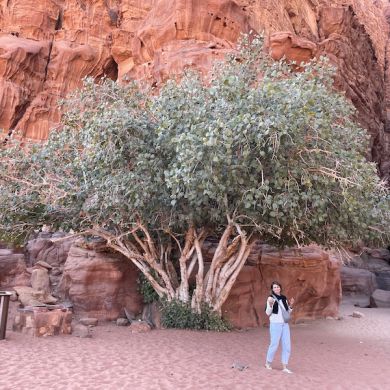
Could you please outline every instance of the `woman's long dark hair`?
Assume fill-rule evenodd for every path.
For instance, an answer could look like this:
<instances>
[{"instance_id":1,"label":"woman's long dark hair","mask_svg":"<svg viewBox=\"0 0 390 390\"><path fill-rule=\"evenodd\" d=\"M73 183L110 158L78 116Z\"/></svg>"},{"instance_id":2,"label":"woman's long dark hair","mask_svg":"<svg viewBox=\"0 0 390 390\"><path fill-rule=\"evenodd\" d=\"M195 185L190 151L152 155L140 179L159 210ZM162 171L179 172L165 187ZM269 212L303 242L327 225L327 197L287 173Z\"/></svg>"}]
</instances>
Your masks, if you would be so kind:
<instances>
[{"instance_id":1,"label":"woman's long dark hair","mask_svg":"<svg viewBox=\"0 0 390 390\"><path fill-rule=\"evenodd\" d=\"M282 292L282 287L280 283L277 281L273 281L271 284L271 295L274 294L273 287L275 285L279 286Z\"/></svg>"},{"instance_id":2,"label":"woman's long dark hair","mask_svg":"<svg viewBox=\"0 0 390 390\"><path fill-rule=\"evenodd\" d=\"M280 295L276 295L273 290L273 286L276 285L280 287L280 288L282 292L282 287L280 283L277 281L273 281L271 285L271 296L272 296L282 301L284 306L286 310L288 310L288 306L287 299L285 296L280 293ZM272 312L275 314L279 313L278 312L278 306L280 305L274 305L273 308Z\"/></svg>"}]
</instances>

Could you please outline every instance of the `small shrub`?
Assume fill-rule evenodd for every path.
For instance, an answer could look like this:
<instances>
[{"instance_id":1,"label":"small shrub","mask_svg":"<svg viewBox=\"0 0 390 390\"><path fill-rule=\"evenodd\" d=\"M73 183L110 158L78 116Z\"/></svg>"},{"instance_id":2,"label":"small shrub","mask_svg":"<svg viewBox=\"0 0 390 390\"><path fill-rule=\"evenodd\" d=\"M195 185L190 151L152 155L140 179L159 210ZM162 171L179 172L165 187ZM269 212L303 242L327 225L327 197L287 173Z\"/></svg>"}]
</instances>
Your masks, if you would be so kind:
<instances>
[{"instance_id":1,"label":"small shrub","mask_svg":"<svg viewBox=\"0 0 390 390\"><path fill-rule=\"evenodd\" d=\"M222 332L223 331L228 331L232 329L231 325L224 319L220 317L214 312L211 309L207 304L204 304L201 309L201 313L194 312L191 308L190 304L175 300L170 301L164 300L162 303L162 325L167 328L191 329L198 330L206 330Z\"/></svg>"},{"instance_id":2,"label":"small shrub","mask_svg":"<svg viewBox=\"0 0 390 390\"><path fill-rule=\"evenodd\" d=\"M137 280L138 288L138 290L143 297L143 302L146 304L154 302L159 300L159 297L157 293L152 286L148 280L141 272Z\"/></svg>"}]
</instances>

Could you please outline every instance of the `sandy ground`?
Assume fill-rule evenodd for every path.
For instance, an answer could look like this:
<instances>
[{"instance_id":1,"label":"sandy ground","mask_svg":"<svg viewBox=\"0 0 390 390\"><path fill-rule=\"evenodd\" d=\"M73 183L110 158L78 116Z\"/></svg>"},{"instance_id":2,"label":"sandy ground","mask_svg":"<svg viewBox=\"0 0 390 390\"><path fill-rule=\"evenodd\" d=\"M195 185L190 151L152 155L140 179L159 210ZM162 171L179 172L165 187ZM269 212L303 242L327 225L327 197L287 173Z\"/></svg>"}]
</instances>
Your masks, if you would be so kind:
<instances>
[{"instance_id":1,"label":"sandy ground","mask_svg":"<svg viewBox=\"0 0 390 390\"><path fill-rule=\"evenodd\" d=\"M6 341L0 341L0 390L16 390L83 389L90 390L149 389L230 389L327 389L331 390L344 389L390 389L390 309L357 309L365 314L365 318L353 318L349 316L355 308L349 303L344 303L339 310L344 320L320 320L309 323L291 326L293 348L290 365L294 373L290 375L280 372L280 353L277 354L273 372L262 367L268 343L268 329L264 328L246 331L225 333L182 331L178 330L157 330L144 334L131 334L128 328L110 324L100 325L95 328L91 339L81 339L71 336L59 336L36 339L8 330ZM235 361L250 366L242 371L231 367Z\"/></svg>"}]
</instances>

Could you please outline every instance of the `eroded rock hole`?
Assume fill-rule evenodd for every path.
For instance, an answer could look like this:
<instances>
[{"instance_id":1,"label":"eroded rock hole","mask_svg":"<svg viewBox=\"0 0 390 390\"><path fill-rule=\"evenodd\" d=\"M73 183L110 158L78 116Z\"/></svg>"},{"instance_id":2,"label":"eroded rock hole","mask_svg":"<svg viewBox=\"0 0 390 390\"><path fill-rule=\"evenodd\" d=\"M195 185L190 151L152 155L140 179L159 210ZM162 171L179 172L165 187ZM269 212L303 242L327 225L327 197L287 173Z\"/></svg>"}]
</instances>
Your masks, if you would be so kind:
<instances>
[{"instance_id":1,"label":"eroded rock hole","mask_svg":"<svg viewBox=\"0 0 390 390\"><path fill-rule=\"evenodd\" d=\"M63 17L62 11L60 11L58 15L55 27L56 32L57 31L62 29Z\"/></svg>"},{"instance_id":2,"label":"eroded rock hole","mask_svg":"<svg viewBox=\"0 0 390 390\"><path fill-rule=\"evenodd\" d=\"M118 79L118 65L112 57L107 61L103 69L103 75L112 80L115 81Z\"/></svg>"},{"instance_id":3,"label":"eroded rock hole","mask_svg":"<svg viewBox=\"0 0 390 390\"><path fill-rule=\"evenodd\" d=\"M118 11L113 9L110 9L108 12L109 18L110 16L110 21L111 25L116 26L118 25L119 15Z\"/></svg>"}]
</instances>

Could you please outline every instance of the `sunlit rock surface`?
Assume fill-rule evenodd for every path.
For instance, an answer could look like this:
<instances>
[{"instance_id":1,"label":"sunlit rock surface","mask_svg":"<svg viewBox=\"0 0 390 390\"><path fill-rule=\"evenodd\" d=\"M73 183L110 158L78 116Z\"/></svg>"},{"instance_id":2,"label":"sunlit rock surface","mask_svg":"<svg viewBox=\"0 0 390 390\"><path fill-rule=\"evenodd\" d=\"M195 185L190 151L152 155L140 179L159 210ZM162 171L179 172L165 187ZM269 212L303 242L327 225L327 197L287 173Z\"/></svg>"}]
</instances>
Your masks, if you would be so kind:
<instances>
[{"instance_id":1,"label":"sunlit rock surface","mask_svg":"<svg viewBox=\"0 0 390 390\"><path fill-rule=\"evenodd\" d=\"M390 12L386 0L260 0L255 2L248 0L147 0L143 1L135 0L0 0L0 128L4 129L4 138L10 130L15 129L27 138L39 140L47 138L49 130L57 125L60 117L56 101L79 86L84 76L99 78L105 75L113 79L142 78L158 85L169 76L179 73L188 66L207 71L215 58L222 58L226 52L232 49L241 32L265 32L271 54L276 58L285 57L292 60L305 61L316 55L327 54L338 67L337 87L346 92L359 111L358 118L372 136L370 156L380 163L381 174L387 176L390 171L388 124L389 108L387 77L388 69L388 22Z\"/></svg>"}]
</instances>

